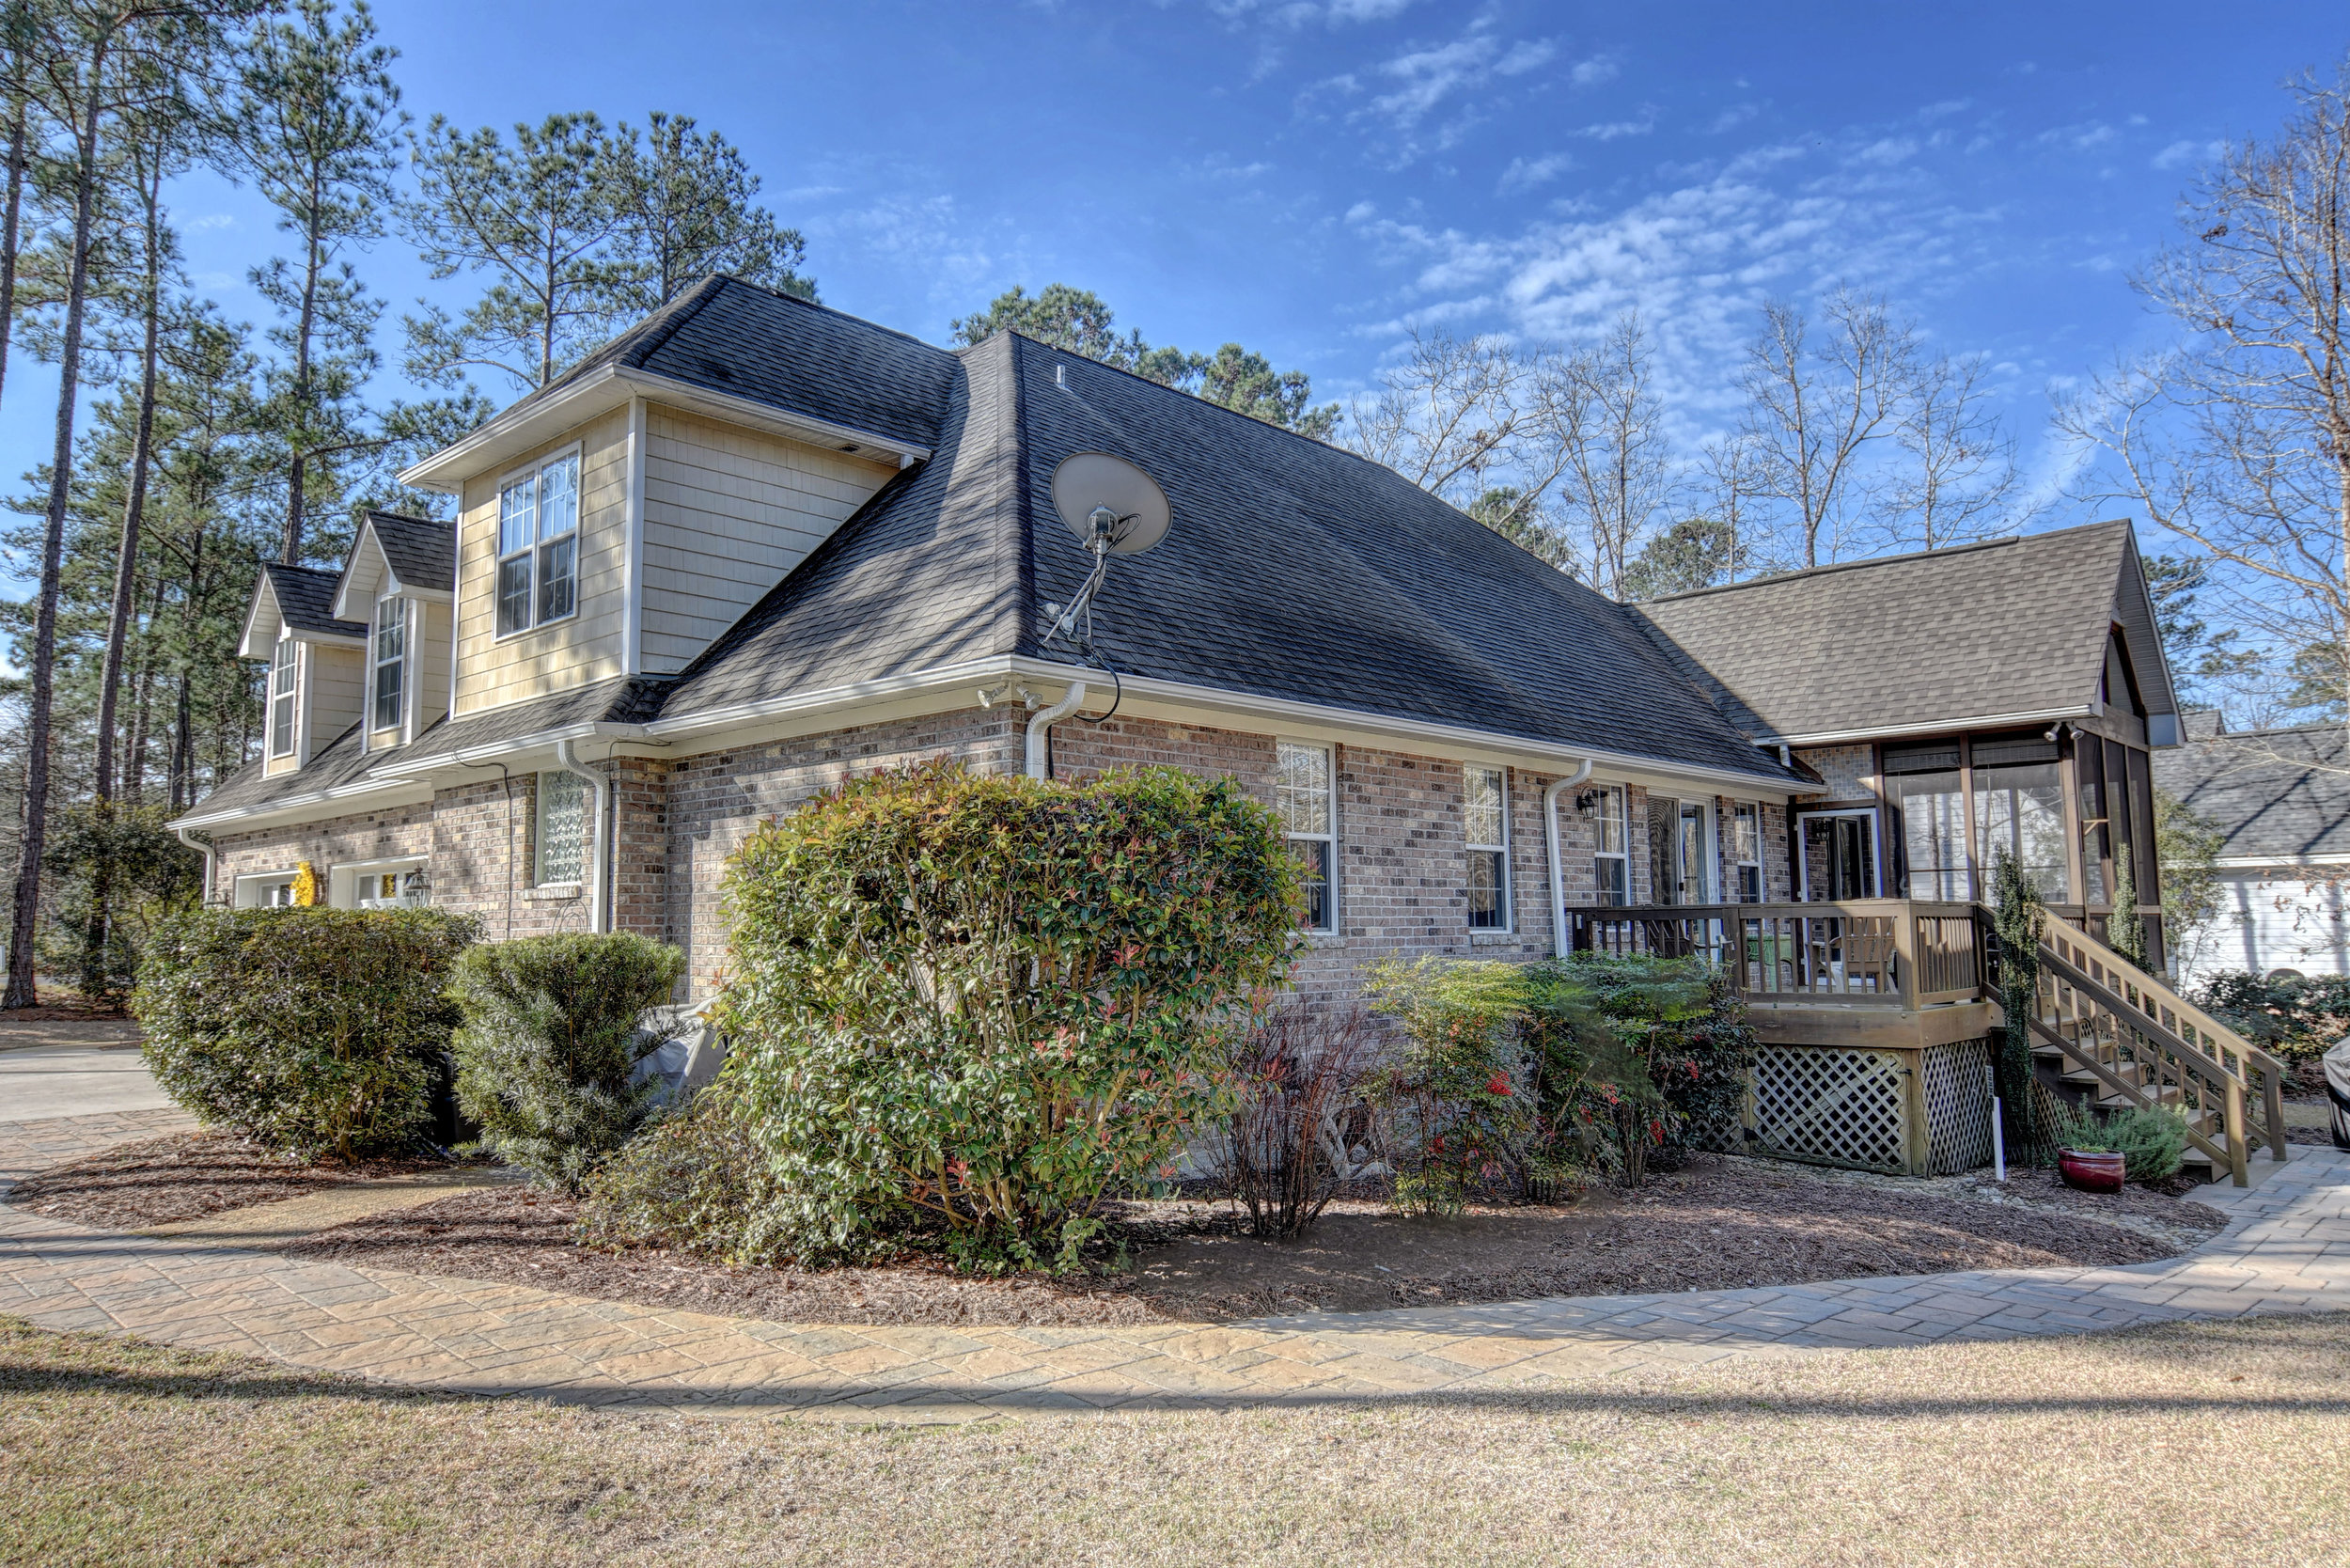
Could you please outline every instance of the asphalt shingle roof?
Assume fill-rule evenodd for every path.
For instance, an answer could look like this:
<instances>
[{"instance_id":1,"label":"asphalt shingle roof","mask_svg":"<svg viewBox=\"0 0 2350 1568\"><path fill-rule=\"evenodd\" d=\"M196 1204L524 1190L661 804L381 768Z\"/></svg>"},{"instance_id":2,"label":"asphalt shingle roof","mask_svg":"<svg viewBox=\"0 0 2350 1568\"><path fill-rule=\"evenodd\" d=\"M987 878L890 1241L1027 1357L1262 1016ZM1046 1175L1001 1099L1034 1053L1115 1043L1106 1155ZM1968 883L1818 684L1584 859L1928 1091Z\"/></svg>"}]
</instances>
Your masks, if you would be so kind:
<instances>
[{"instance_id":1,"label":"asphalt shingle roof","mask_svg":"<svg viewBox=\"0 0 2350 1568\"><path fill-rule=\"evenodd\" d=\"M409 587L453 592L455 584L455 527L452 524L378 510L368 513L368 521L398 582Z\"/></svg>"},{"instance_id":2,"label":"asphalt shingle roof","mask_svg":"<svg viewBox=\"0 0 2350 1568\"><path fill-rule=\"evenodd\" d=\"M715 274L705 279L512 408L525 409L610 364L669 377L717 393L750 399L790 412L921 446L934 447L956 360L949 352L855 317L734 278Z\"/></svg>"},{"instance_id":3,"label":"asphalt shingle roof","mask_svg":"<svg viewBox=\"0 0 2350 1568\"><path fill-rule=\"evenodd\" d=\"M1971 545L1805 571L1654 601L1637 607L1659 641L1745 734L1787 737L1888 730L2003 715L2078 710L2094 699L2110 627L2121 622L2150 712L2175 711L2146 604L2131 525L2113 522Z\"/></svg>"},{"instance_id":4,"label":"asphalt shingle roof","mask_svg":"<svg viewBox=\"0 0 2350 1568\"><path fill-rule=\"evenodd\" d=\"M365 623L336 619L331 610L341 572L265 561L263 569L282 619L296 631L362 639L368 634Z\"/></svg>"},{"instance_id":5,"label":"asphalt shingle roof","mask_svg":"<svg viewBox=\"0 0 2350 1568\"><path fill-rule=\"evenodd\" d=\"M1095 607L1096 644L1124 673L1754 775L1787 777L1726 722L1627 612L1377 464L1123 372L1006 333L959 355L933 461L883 490L682 676L660 710L665 721L775 697L995 654L1068 655L1042 646L1042 603L1073 599L1091 561L1051 508L1050 478L1063 458L1101 450L1137 462L1167 492L1176 524L1157 550L1116 560Z\"/></svg>"},{"instance_id":6,"label":"asphalt shingle roof","mask_svg":"<svg viewBox=\"0 0 2350 1568\"><path fill-rule=\"evenodd\" d=\"M2221 857L2266 857L2284 862L2307 855L2350 854L2350 762L2341 724L2217 734L2153 753L2155 783L2222 832Z\"/></svg>"}]
</instances>

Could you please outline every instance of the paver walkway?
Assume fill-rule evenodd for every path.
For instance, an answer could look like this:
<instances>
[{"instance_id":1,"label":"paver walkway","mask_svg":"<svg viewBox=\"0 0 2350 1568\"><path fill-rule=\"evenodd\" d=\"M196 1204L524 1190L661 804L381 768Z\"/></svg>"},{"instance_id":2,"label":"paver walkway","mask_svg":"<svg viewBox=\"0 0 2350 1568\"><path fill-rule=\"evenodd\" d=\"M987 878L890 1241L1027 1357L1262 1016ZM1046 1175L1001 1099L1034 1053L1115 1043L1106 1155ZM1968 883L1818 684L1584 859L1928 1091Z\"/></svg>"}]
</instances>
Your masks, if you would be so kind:
<instances>
[{"instance_id":1,"label":"paver walkway","mask_svg":"<svg viewBox=\"0 0 2350 1568\"><path fill-rule=\"evenodd\" d=\"M601 1301L517 1286L292 1261L215 1239L102 1232L0 1207L0 1309L51 1328L124 1331L176 1344L266 1355L305 1367L464 1391L522 1392L602 1404L687 1404L937 1419L997 1409L1323 1401L1411 1393L1470 1397L1722 1358L2095 1330L2172 1319L2350 1309L2350 1155L2309 1148L2254 1189L2212 1188L2197 1196L2231 1213L2229 1228L2195 1253L2159 1262L2111 1268L1992 1271L1650 1296L1560 1298L1478 1307L1303 1315L1218 1326L1177 1325L1113 1328L853 1326L769 1323ZM185 1125L170 1112L0 1125L0 1184L94 1148Z\"/></svg>"}]
</instances>

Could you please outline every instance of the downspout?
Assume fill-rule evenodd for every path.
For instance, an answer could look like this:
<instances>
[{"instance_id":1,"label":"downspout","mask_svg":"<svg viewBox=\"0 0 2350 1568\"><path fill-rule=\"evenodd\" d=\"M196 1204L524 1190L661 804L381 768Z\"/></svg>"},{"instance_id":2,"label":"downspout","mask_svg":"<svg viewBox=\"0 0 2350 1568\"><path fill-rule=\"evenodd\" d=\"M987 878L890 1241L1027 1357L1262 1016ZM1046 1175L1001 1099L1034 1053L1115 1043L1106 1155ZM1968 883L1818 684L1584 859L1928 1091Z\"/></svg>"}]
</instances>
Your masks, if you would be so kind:
<instances>
[{"instance_id":1,"label":"downspout","mask_svg":"<svg viewBox=\"0 0 2350 1568\"><path fill-rule=\"evenodd\" d=\"M557 740L554 752L559 768L587 781L595 802L594 820L590 835L591 863L588 869L589 931L600 933L609 930L609 902L606 896L605 882L610 858L605 841L607 823L611 820L606 799L610 784L609 773L593 772L578 760L569 739Z\"/></svg>"},{"instance_id":2,"label":"downspout","mask_svg":"<svg viewBox=\"0 0 2350 1568\"><path fill-rule=\"evenodd\" d=\"M1555 957L1564 957L1568 950L1562 856L1557 809L1558 801L1563 793L1586 781L1593 772L1594 761L1587 757L1574 774L1559 778L1544 790L1543 797L1543 815L1547 855Z\"/></svg>"},{"instance_id":3,"label":"downspout","mask_svg":"<svg viewBox=\"0 0 2350 1568\"><path fill-rule=\"evenodd\" d=\"M212 902L215 874L215 853L212 844L208 841L199 842L186 826L179 826L175 830L180 841L188 847L197 851L203 857L203 870L201 903L208 905Z\"/></svg>"},{"instance_id":4,"label":"downspout","mask_svg":"<svg viewBox=\"0 0 2350 1568\"><path fill-rule=\"evenodd\" d=\"M1046 757L1047 732L1051 725L1073 713L1083 701L1087 692L1084 681L1073 682L1059 701L1035 713L1026 725L1025 749L1025 772L1029 778L1042 780L1047 776Z\"/></svg>"}]
</instances>

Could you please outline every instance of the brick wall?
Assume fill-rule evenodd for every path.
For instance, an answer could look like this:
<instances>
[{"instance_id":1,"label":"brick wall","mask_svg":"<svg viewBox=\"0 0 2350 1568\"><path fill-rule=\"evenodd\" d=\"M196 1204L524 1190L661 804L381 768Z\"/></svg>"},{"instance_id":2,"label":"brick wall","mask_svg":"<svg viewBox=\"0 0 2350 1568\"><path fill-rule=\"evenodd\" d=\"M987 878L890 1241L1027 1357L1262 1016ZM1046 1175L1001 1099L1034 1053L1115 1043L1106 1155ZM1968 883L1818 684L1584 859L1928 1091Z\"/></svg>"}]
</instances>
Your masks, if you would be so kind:
<instances>
[{"instance_id":1,"label":"brick wall","mask_svg":"<svg viewBox=\"0 0 2350 1568\"><path fill-rule=\"evenodd\" d=\"M215 897L223 902L232 899L235 876L289 870L306 858L323 878L335 865L432 855L432 806L420 804L361 813L326 822L269 829L242 835L220 834L215 840Z\"/></svg>"},{"instance_id":2,"label":"brick wall","mask_svg":"<svg viewBox=\"0 0 2350 1568\"><path fill-rule=\"evenodd\" d=\"M615 760L614 924L684 947L693 995L707 995L725 960L720 884L724 862L760 819L783 813L856 773L943 758L989 774L1020 768L1025 713L974 708L683 758ZM1332 999L1353 993L1355 970L1371 959L1434 954L1527 961L1553 950L1542 794L1558 775L1507 770L1511 929L1473 933L1468 926L1463 763L1405 750L1332 746L1338 830L1338 932L1315 938L1292 971L1301 992ZM271 870L306 855L319 864L429 852L435 904L481 915L492 937L586 929L590 902L585 895L550 898L532 889L535 776L444 790L431 806L338 821L224 842L223 869ZM1099 725L1065 720L1053 730L1054 776L1078 781L1116 767L1155 764L1233 777L1258 798L1270 801L1277 744L1272 735L1121 715ZM1559 806L1564 897L1571 907L1594 902L1597 824L1577 811L1572 792ZM1787 898L1786 812L1767 804L1762 810L1766 898ZM1629 794L1634 900L1653 900L1644 789ZM1731 802L1716 798L1717 820L1727 823Z\"/></svg>"}]
</instances>

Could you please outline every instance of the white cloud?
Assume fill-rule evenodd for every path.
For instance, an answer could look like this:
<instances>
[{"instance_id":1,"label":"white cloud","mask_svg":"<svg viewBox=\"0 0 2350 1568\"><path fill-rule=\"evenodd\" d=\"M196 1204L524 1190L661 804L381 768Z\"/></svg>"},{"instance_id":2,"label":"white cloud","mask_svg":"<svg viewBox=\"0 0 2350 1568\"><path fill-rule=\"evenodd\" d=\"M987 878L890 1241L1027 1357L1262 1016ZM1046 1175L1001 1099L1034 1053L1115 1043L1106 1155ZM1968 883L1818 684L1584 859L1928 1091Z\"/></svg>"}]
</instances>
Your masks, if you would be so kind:
<instances>
[{"instance_id":1,"label":"white cloud","mask_svg":"<svg viewBox=\"0 0 2350 1568\"><path fill-rule=\"evenodd\" d=\"M1726 133L1750 121L1760 113L1760 106L1750 102L1724 108L1708 126L1708 133L1718 134Z\"/></svg>"},{"instance_id":2,"label":"white cloud","mask_svg":"<svg viewBox=\"0 0 2350 1568\"><path fill-rule=\"evenodd\" d=\"M1889 166L1905 162L1916 155L1919 144L1909 137L1879 139L1859 149L1854 156L1855 161Z\"/></svg>"},{"instance_id":3,"label":"white cloud","mask_svg":"<svg viewBox=\"0 0 2350 1568\"><path fill-rule=\"evenodd\" d=\"M1509 195L1528 191L1552 180L1574 165L1574 158L1564 151L1531 159L1521 156L1512 160L1500 178L1497 188L1500 194Z\"/></svg>"},{"instance_id":4,"label":"white cloud","mask_svg":"<svg viewBox=\"0 0 2350 1568\"><path fill-rule=\"evenodd\" d=\"M1367 222L1376 216L1377 211L1375 205L1368 200L1359 200L1348 209L1344 215L1344 221L1350 224L1359 224Z\"/></svg>"},{"instance_id":5,"label":"white cloud","mask_svg":"<svg viewBox=\"0 0 2350 1568\"><path fill-rule=\"evenodd\" d=\"M1371 75L1386 86L1356 115L1380 118L1409 135L1423 120L1455 98L1488 86L1496 77L1517 77L1537 70L1556 56L1556 45L1546 40L1516 40L1506 45L1495 32L1490 15L1473 21L1465 33L1449 42L1409 49L1380 63ZM1361 91L1361 83L1352 74L1324 83L1324 86Z\"/></svg>"},{"instance_id":6,"label":"white cloud","mask_svg":"<svg viewBox=\"0 0 2350 1568\"><path fill-rule=\"evenodd\" d=\"M2034 139L2038 144L2076 151L2090 151L2116 140L2117 133L2112 127L2100 120L2054 128L2042 133Z\"/></svg>"},{"instance_id":7,"label":"white cloud","mask_svg":"<svg viewBox=\"0 0 2350 1568\"><path fill-rule=\"evenodd\" d=\"M1510 50L1495 67L1496 73L1504 76L1516 76L1539 68L1556 55L1556 45L1548 40L1522 40L1512 44ZM1579 86L1584 66L1577 65L1572 73Z\"/></svg>"},{"instance_id":8,"label":"white cloud","mask_svg":"<svg viewBox=\"0 0 2350 1568\"><path fill-rule=\"evenodd\" d=\"M2152 166L2165 170L2215 161L2224 153L2226 143L2219 141L2177 140L2165 147L2152 161Z\"/></svg>"},{"instance_id":9,"label":"white cloud","mask_svg":"<svg viewBox=\"0 0 2350 1568\"><path fill-rule=\"evenodd\" d=\"M234 228L238 225L234 215L223 213L203 214L190 221L185 226L189 230L201 231Z\"/></svg>"},{"instance_id":10,"label":"white cloud","mask_svg":"<svg viewBox=\"0 0 2350 1568\"><path fill-rule=\"evenodd\" d=\"M1571 133L1576 136L1605 142L1653 133L1656 127L1655 116L1651 112L1638 120L1618 121L1590 124Z\"/></svg>"},{"instance_id":11,"label":"white cloud","mask_svg":"<svg viewBox=\"0 0 2350 1568\"><path fill-rule=\"evenodd\" d=\"M1613 80L1621 74L1622 57L1620 54L1610 52L1593 55L1576 63L1569 72L1570 81L1577 87L1595 86Z\"/></svg>"}]
</instances>

